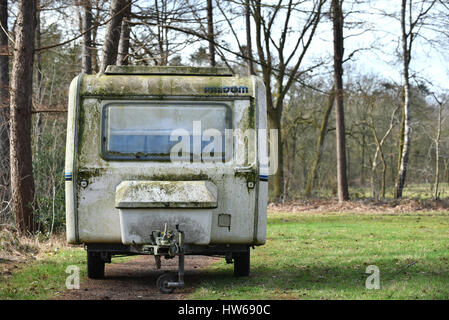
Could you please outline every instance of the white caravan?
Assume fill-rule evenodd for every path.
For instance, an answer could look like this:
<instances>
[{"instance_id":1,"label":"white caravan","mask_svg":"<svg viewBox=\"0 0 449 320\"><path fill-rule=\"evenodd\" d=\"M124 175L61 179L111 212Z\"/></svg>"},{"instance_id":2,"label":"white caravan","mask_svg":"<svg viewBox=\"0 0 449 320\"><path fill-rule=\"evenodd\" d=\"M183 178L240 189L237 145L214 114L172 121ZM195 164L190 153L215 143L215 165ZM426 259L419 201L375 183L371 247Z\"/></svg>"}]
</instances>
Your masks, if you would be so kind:
<instances>
[{"instance_id":1,"label":"white caravan","mask_svg":"<svg viewBox=\"0 0 449 320\"><path fill-rule=\"evenodd\" d=\"M109 66L103 75L79 75L70 83L65 168L67 242L71 244L85 244L87 251L87 268L90 279L104 277L104 266L114 255L143 254L154 255L159 268L161 257L170 258L180 256L178 278L165 272L157 281L161 292L172 292L174 288L183 286L184 255L219 255L234 263L234 275L248 276L250 268L250 247L265 244L268 183L266 102L263 82L255 76L238 77L221 68L162 67Z\"/></svg>"}]
</instances>

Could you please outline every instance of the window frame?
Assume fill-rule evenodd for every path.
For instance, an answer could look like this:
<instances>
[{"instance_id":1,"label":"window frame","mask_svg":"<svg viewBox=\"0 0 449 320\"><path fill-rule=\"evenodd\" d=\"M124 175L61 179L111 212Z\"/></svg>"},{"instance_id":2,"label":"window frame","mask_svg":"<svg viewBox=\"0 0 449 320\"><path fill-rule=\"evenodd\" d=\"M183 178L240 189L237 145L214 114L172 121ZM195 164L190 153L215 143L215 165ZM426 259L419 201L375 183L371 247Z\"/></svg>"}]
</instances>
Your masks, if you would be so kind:
<instances>
[{"instance_id":1,"label":"window frame","mask_svg":"<svg viewBox=\"0 0 449 320\"><path fill-rule=\"evenodd\" d=\"M139 105L143 107L150 105L158 106L165 105L175 105L185 107L193 106L197 107L202 105L207 106L225 107L226 110L225 129L232 129L232 119L233 117L231 105L234 101L196 101L190 100L186 101L178 100L174 101L166 100L155 100L139 101L126 99L126 100L105 100L101 102L101 127L100 131L101 133L101 157L107 161L145 161L168 162L170 161L170 155L158 155L136 156L136 153L121 154L121 155L110 153L107 148L108 138L108 107L112 105L128 103L129 105L134 107ZM232 155L228 155L224 154L222 157L221 162L225 162L232 158ZM193 158L192 152L190 155L190 162Z\"/></svg>"}]
</instances>

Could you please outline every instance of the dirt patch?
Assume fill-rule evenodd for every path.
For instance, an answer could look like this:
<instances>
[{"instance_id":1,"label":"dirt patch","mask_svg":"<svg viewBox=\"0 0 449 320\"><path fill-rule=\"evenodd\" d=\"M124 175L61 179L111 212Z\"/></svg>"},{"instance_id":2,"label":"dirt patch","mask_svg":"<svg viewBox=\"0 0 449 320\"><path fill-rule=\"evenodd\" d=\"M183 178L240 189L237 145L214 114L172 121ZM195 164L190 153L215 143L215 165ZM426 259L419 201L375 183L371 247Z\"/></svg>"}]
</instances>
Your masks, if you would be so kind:
<instances>
[{"instance_id":1,"label":"dirt patch","mask_svg":"<svg viewBox=\"0 0 449 320\"><path fill-rule=\"evenodd\" d=\"M52 240L47 243L40 243L38 236L21 236L13 226L5 225L0 230L0 279L9 277L20 265L36 259L40 252L45 252L49 250L52 250L55 243L59 243L59 237L52 237L58 241L52 239Z\"/></svg>"},{"instance_id":2,"label":"dirt patch","mask_svg":"<svg viewBox=\"0 0 449 320\"><path fill-rule=\"evenodd\" d=\"M80 285L80 289L76 290L70 290L58 293L53 299L56 300L162 300L179 300L184 299L196 288L207 273L204 269L212 263L219 261L221 258L201 256L185 256L185 279L186 287L181 289L175 289L174 293L170 294L164 294L160 293L156 285L157 277L167 270L176 271L178 263L178 258L168 260L162 259L162 268L159 270L156 269L153 256L140 256L131 261L123 263L118 263L106 264L105 269L105 279L87 279Z\"/></svg>"},{"instance_id":3,"label":"dirt patch","mask_svg":"<svg viewBox=\"0 0 449 320\"><path fill-rule=\"evenodd\" d=\"M384 214L389 212L390 214L423 211L449 211L449 199L439 200L412 200L408 199L379 201L370 199L352 200L341 204L336 200L310 199L308 200L301 200L282 203L270 203L268 206L268 210L273 213L282 212L286 212L297 213L301 212L308 213L325 213L329 212L348 213L370 213L368 214L379 213Z\"/></svg>"},{"instance_id":4,"label":"dirt patch","mask_svg":"<svg viewBox=\"0 0 449 320\"><path fill-rule=\"evenodd\" d=\"M6 279L11 276L12 276L14 271L19 268L19 264L22 264L26 262L26 260L15 259L13 258L7 257L9 258L1 257L0 255L0 279Z\"/></svg>"}]
</instances>

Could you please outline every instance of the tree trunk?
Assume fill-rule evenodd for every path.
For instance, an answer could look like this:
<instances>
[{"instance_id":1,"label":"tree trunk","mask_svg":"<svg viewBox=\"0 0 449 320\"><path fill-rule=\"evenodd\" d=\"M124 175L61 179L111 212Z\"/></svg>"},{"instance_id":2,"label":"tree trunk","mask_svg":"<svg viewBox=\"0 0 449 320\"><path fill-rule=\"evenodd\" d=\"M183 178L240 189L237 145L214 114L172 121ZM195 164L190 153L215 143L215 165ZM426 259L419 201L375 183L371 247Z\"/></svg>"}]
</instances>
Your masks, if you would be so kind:
<instances>
[{"instance_id":1,"label":"tree trunk","mask_svg":"<svg viewBox=\"0 0 449 320\"><path fill-rule=\"evenodd\" d=\"M312 165L310 173L309 173L305 190L305 195L310 198L312 191L313 187L316 185L317 173L319 165L321 158L323 147L327 130L327 126L328 122L334 102L335 97L333 89L329 96L329 100L323 116L321 123L319 135L317 141L315 153L315 157Z\"/></svg>"},{"instance_id":2,"label":"tree trunk","mask_svg":"<svg viewBox=\"0 0 449 320\"><path fill-rule=\"evenodd\" d=\"M92 73L96 73L100 70L99 69L100 60L98 56L98 49L96 44L97 42L97 28L93 28L91 32L92 38L91 57ZM97 6L93 12L92 10L92 25L101 23L100 18L100 11ZM96 2L91 2L94 3ZM94 14L95 11L95 16Z\"/></svg>"},{"instance_id":3,"label":"tree trunk","mask_svg":"<svg viewBox=\"0 0 449 320\"><path fill-rule=\"evenodd\" d=\"M435 156L435 171L434 190L434 199L439 199L439 161L440 153L439 155L440 143L441 134L442 110L442 105L439 101L438 103L439 107L438 112L437 133L435 141L435 149L436 147Z\"/></svg>"},{"instance_id":4,"label":"tree trunk","mask_svg":"<svg viewBox=\"0 0 449 320\"><path fill-rule=\"evenodd\" d=\"M31 137L31 131L33 68L33 61L34 41L36 12L35 1L19 0L18 5L17 30L16 29L15 48L12 71L10 108L11 116L10 156L11 170L12 204L17 228L22 234L34 231L33 214L34 184L32 166Z\"/></svg>"},{"instance_id":5,"label":"tree trunk","mask_svg":"<svg viewBox=\"0 0 449 320\"><path fill-rule=\"evenodd\" d=\"M360 173L360 186L363 187L365 186L365 159L366 141L366 134L364 126L362 129L362 137L361 154Z\"/></svg>"},{"instance_id":6,"label":"tree trunk","mask_svg":"<svg viewBox=\"0 0 449 320\"><path fill-rule=\"evenodd\" d=\"M10 192L9 188L10 182L9 149L9 134L10 130L9 121L9 74L8 39L7 35L0 28L0 184L4 187L0 191L0 201L4 201L8 202L10 198ZM8 21L7 0L0 0L0 23L7 32L8 29ZM0 210L3 210L3 205L1 205Z\"/></svg>"},{"instance_id":7,"label":"tree trunk","mask_svg":"<svg viewBox=\"0 0 449 320\"><path fill-rule=\"evenodd\" d=\"M445 180L448 184L449 182L449 160L445 159L443 159L444 169L445 173L444 171Z\"/></svg>"},{"instance_id":8,"label":"tree trunk","mask_svg":"<svg viewBox=\"0 0 449 320\"><path fill-rule=\"evenodd\" d=\"M42 103L42 83L41 52L39 51L35 53L36 75L36 96L35 100L39 107ZM41 45L41 31L40 4L40 0L36 0L36 4L35 37L35 47L40 49ZM38 113L36 117L36 128L35 133L36 148L35 150L38 155L40 151L40 138L42 130L42 114Z\"/></svg>"},{"instance_id":9,"label":"tree trunk","mask_svg":"<svg viewBox=\"0 0 449 320\"><path fill-rule=\"evenodd\" d=\"M401 17L402 40L403 66L403 77L404 81L403 92L404 97L403 104L403 124L402 122L403 132L400 137L399 158L399 165L395 188L395 198L401 198L402 196L404 186L407 172L408 162L410 150L410 141L411 137L410 126L410 96L409 73L409 66L411 54L409 44L410 39L406 29L406 8L407 0L402 0Z\"/></svg>"},{"instance_id":10,"label":"tree trunk","mask_svg":"<svg viewBox=\"0 0 449 320\"><path fill-rule=\"evenodd\" d=\"M129 22L131 11L131 6L129 3L129 5L126 9L123 19L121 28L121 32L119 44L117 60L116 64L120 66L121 65L128 65L129 57L130 35L130 26Z\"/></svg>"},{"instance_id":11,"label":"tree trunk","mask_svg":"<svg viewBox=\"0 0 449 320\"><path fill-rule=\"evenodd\" d=\"M38 104L38 105L42 104L42 93L42 82L41 59L41 54L39 50L35 55L36 71L36 100ZM35 31L35 47L40 49L41 45L41 29L40 24L41 26L40 9L40 0L35 0L36 2L36 17L35 24L36 22Z\"/></svg>"},{"instance_id":12,"label":"tree trunk","mask_svg":"<svg viewBox=\"0 0 449 320\"><path fill-rule=\"evenodd\" d=\"M394 198L401 198L403 193L403 189L405 184L405 180L407 171L408 161L410 145L410 138L409 115L410 111L409 88L409 83L404 84L404 98L402 110L402 117L400 134L398 161L398 169L397 176L395 184L395 189Z\"/></svg>"},{"instance_id":13,"label":"tree trunk","mask_svg":"<svg viewBox=\"0 0 449 320\"><path fill-rule=\"evenodd\" d=\"M0 27L0 103L1 111L0 115L1 117L9 99L9 60L8 53L9 55L8 42L8 37L6 33ZM2 27L8 32L8 0L0 0L0 22Z\"/></svg>"},{"instance_id":14,"label":"tree trunk","mask_svg":"<svg viewBox=\"0 0 449 320\"><path fill-rule=\"evenodd\" d=\"M381 179L382 177L381 184L381 189L382 199L385 199L386 189L386 175L387 167L386 162L383 155L381 155L382 167L382 174Z\"/></svg>"},{"instance_id":15,"label":"tree trunk","mask_svg":"<svg viewBox=\"0 0 449 320\"><path fill-rule=\"evenodd\" d=\"M372 198L376 198L375 174L377 167L377 157L379 154L382 164L381 187L381 196L384 200L385 196L386 180L386 173L387 167L382 146L388 134L388 132L381 141L379 141L372 116L370 114L371 127L376 145L376 150L372 164L371 189L372 187Z\"/></svg>"},{"instance_id":16,"label":"tree trunk","mask_svg":"<svg viewBox=\"0 0 449 320\"><path fill-rule=\"evenodd\" d=\"M377 163L377 159L379 148L380 147L377 147L374 158L372 162L371 173L371 193L373 198L377 200L376 177Z\"/></svg>"},{"instance_id":17,"label":"tree trunk","mask_svg":"<svg viewBox=\"0 0 449 320\"><path fill-rule=\"evenodd\" d=\"M255 74L254 70L253 57L252 50L251 29L251 22L250 17L251 17L249 0L246 0L245 5L245 11L246 29L246 33L247 53L248 60L247 58L248 69L248 73L249 75L253 75Z\"/></svg>"},{"instance_id":18,"label":"tree trunk","mask_svg":"<svg viewBox=\"0 0 449 320\"><path fill-rule=\"evenodd\" d=\"M213 11L212 0L207 0L207 23L208 21L207 37L209 41L209 58L210 64L213 68L214 67L216 66L215 55L215 46L214 42L215 40L213 22Z\"/></svg>"},{"instance_id":19,"label":"tree trunk","mask_svg":"<svg viewBox=\"0 0 449 320\"><path fill-rule=\"evenodd\" d=\"M297 132L296 128L295 128L292 139L292 159L291 171L288 173L294 178L296 175L296 171L297 167L294 162L298 158L296 157L297 153ZM304 183L304 180L301 182Z\"/></svg>"},{"instance_id":20,"label":"tree trunk","mask_svg":"<svg viewBox=\"0 0 449 320\"><path fill-rule=\"evenodd\" d=\"M162 25L166 25L160 20L163 19L162 13L159 9L159 0L155 0L155 9L157 28L157 39L159 50L159 56L160 54L159 62L155 61L158 65L165 66L169 62L164 58L168 55L165 53L164 42L165 44L164 37L164 31Z\"/></svg>"},{"instance_id":21,"label":"tree trunk","mask_svg":"<svg viewBox=\"0 0 449 320\"><path fill-rule=\"evenodd\" d=\"M110 13L111 19L107 26L103 48L103 55L100 68L100 73L104 73L108 65L114 65L116 64L121 31L121 26L126 7L128 3L127 0L112 0L110 7Z\"/></svg>"},{"instance_id":22,"label":"tree trunk","mask_svg":"<svg viewBox=\"0 0 449 320\"><path fill-rule=\"evenodd\" d=\"M277 170L272 176L273 193L273 197L278 201L284 193L283 187L284 185L283 162L283 151L282 136L281 119L281 115L276 108L274 112L268 115L269 125L270 129L276 129L278 133L276 141L270 141L270 143L276 143L278 147L277 161L278 165L277 166Z\"/></svg>"},{"instance_id":23,"label":"tree trunk","mask_svg":"<svg viewBox=\"0 0 449 320\"><path fill-rule=\"evenodd\" d=\"M334 46L334 76L335 94L336 128L336 133L337 169L337 175L338 193L339 203L349 199L348 185L347 178L346 157L345 132L343 94L343 56L344 52L343 41L343 25L342 2L341 0L332 0L331 9L333 14L332 18L333 22Z\"/></svg>"},{"instance_id":24,"label":"tree trunk","mask_svg":"<svg viewBox=\"0 0 449 320\"><path fill-rule=\"evenodd\" d=\"M283 155L285 160L285 172L288 173L284 175L283 180L283 187L282 191L283 191L281 198L283 204L287 200L288 196L288 190L290 182L291 172L290 157L291 159L289 145L288 141L285 140L282 147L284 151Z\"/></svg>"},{"instance_id":25,"label":"tree trunk","mask_svg":"<svg viewBox=\"0 0 449 320\"><path fill-rule=\"evenodd\" d=\"M83 37L82 52L82 72L88 74L92 74L92 35L91 31L87 31L92 27L92 4L90 0L84 0L82 4L82 32L84 33Z\"/></svg>"},{"instance_id":26,"label":"tree trunk","mask_svg":"<svg viewBox=\"0 0 449 320\"><path fill-rule=\"evenodd\" d=\"M91 53L92 65L92 73L97 73L100 69L101 60L98 56L97 39L98 32L98 28L93 28L92 31L92 45L90 53ZM92 6L92 25L96 25L101 23L101 16L100 12L102 10L98 8L98 1L92 2L92 0L91 0ZM95 11L95 16L94 14Z\"/></svg>"}]
</instances>

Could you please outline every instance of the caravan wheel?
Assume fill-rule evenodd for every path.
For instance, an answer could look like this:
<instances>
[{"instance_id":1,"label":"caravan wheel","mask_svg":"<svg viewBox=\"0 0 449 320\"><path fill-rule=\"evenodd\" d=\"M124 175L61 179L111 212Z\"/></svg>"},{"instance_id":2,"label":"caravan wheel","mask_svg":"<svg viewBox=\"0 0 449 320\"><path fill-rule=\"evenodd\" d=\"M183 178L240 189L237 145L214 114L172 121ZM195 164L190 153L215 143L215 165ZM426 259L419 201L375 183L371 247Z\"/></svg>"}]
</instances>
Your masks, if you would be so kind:
<instances>
[{"instance_id":1,"label":"caravan wheel","mask_svg":"<svg viewBox=\"0 0 449 320\"><path fill-rule=\"evenodd\" d=\"M234 276L237 277L242 277L249 276L250 274L250 252L249 247L246 252L237 253L233 254L234 266Z\"/></svg>"},{"instance_id":2,"label":"caravan wheel","mask_svg":"<svg viewBox=\"0 0 449 320\"><path fill-rule=\"evenodd\" d=\"M94 279L99 279L104 277L105 263L101 256L101 252L91 252L87 251L87 273L89 278Z\"/></svg>"}]
</instances>

